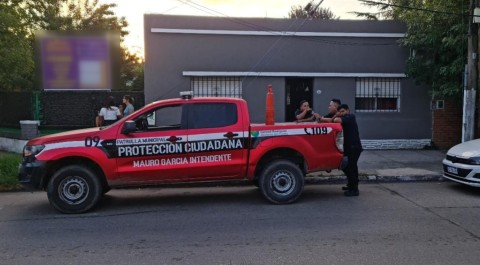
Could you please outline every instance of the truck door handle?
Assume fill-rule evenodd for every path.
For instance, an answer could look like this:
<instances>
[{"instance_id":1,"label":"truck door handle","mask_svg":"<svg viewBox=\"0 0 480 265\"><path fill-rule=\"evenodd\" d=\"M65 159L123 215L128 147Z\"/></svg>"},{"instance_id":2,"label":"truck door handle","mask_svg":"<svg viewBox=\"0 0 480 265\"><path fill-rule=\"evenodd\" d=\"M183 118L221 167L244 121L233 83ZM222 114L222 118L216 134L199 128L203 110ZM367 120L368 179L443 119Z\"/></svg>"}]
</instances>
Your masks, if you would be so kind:
<instances>
[{"instance_id":1,"label":"truck door handle","mask_svg":"<svg viewBox=\"0 0 480 265\"><path fill-rule=\"evenodd\" d=\"M228 138L232 138L236 136L238 136L238 134L236 133L229 132L223 135L223 136Z\"/></svg>"},{"instance_id":2,"label":"truck door handle","mask_svg":"<svg viewBox=\"0 0 480 265\"><path fill-rule=\"evenodd\" d=\"M182 139L181 137L171 136L168 138L167 137L167 141L174 142L175 142Z\"/></svg>"}]
</instances>

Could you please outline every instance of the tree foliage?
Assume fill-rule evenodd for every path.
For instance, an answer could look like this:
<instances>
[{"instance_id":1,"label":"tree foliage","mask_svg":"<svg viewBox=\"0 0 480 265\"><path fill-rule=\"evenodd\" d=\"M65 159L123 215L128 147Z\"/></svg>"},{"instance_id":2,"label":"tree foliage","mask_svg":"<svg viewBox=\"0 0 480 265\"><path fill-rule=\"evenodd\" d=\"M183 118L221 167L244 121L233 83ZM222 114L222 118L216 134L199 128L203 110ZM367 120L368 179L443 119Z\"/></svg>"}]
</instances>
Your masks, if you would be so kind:
<instances>
[{"instance_id":1,"label":"tree foliage","mask_svg":"<svg viewBox=\"0 0 480 265\"><path fill-rule=\"evenodd\" d=\"M126 29L128 24L124 17L117 17L112 10L117 5L113 4L98 4L98 0L9 0L0 2L1 13L0 20L0 71L1 89L11 90L13 88L31 89L35 74L33 56L35 33L39 31L82 32L114 32L119 34L121 42L128 33ZM143 90L143 60L137 55L128 51L126 47L120 46L120 87L114 89L123 90L129 90L133 88L137 90ZM22 67L17 67L11 63L15 63ZM18 69L16 73L13 69ZM141 77L142 82L138 81Z\"/></svg>"},{"instance_id":2,"label":"tree foliage","mask_svg":"<svg viewBox=\"0 0 480 265\"><path fill-rule=\"evenodd\" d=\"M122 38L129 33L124 29L129 25L124 17L117 18L112 10L117 5L113 4L105 4L99 5L97 0L23 0L26 11L28 15L30 27L33 31L38 30L76 31L80 30L97 31L105 30L118 32Z\"/></svg>"},{"instance_id":3,"label":"tree foliage","mask_svg":"<svg viewBox=\"0 0 480 265\"><path fill-rule=\"evenodd\" d=\"M67 30L65 25L69 23L61 15L61 7L65 2L62 0L42 0L38 1L30 0L22 0L20 5L23 6L27 15L27 22L29 26L30 36L34 35L35 31L40 30Z\"/></svg>"},{"instance_id":4,"label":"tree foliage","mask_svg":"<svg viewBox=\"0 0 480 265\"><path fill-rule=\"evenodd\" d=\"M122 40L129 33L124 29L129 25L124 17L117 18L112 10L110 10L116 6L115 4L105 4L98 6L98 0L67 0L68 10L67 18L71 20L72 30L106 31L104 30L113 31L119 33Z\"/></svg>"},{"instance_id":5,"label":"tree foliage","mask_svg":"<svg viewBox=\"0 0 480 265\"><path fill-rule=\"evenodd\" d=\"M122 55L123 61L120 65L120 80L121 86L118 90L131 91L144 91L144 60L136 54L131 52L127 49L124 49L120 52L124 53Z\"/></svg>"},{"instance_id":6,"label":"tree foliage","mask_svg":"<svg viewBox=\"0 0 480 265\"><path fill-rule=\"evenodd\" d=\"M31 75L34 69L33 50L30 43L26 37L28 28L24 21L26 15L24 11L18 4L19 1L2 1L0 4L0 89L5 90L17 90L23 87L31 87Z\"/></svg>"},{"instance_id":7,"label":"tree foliage","mask_svg":"<svg viewBox=\"0 0 480 265\"><path fill-rule=\"evenodd\" d=\"M314 3L314 0L312 0L303 7L300 5L293 6L292 5L291 10L288 14L289 18L294 18L323 19L339 19L339 17L335 16L330 10L329 8L317 7L317 4Z\"/></svg>"},{"instance_id":8,"label":"tree foliage","mask_svg":"<svg viewBox=\"0 0 480 265\"><path fill-rule=\"evenodd\" d=\"M394 19L404 21L407 27L406 37L400 41L401 45L411 50L411 55L407 62L407 75L414 78L419 84L424 84L430 87L433 94L440 96L460 96L462 91L464 66L466 62L467 53L468 11L468 0L453 1L449 0L426 1L420 0L383 0L375 1L359 0L368 5L377 7L379 12L366 15L357 13L361 17L380 19Z\"/></svg>"}]
</instances>

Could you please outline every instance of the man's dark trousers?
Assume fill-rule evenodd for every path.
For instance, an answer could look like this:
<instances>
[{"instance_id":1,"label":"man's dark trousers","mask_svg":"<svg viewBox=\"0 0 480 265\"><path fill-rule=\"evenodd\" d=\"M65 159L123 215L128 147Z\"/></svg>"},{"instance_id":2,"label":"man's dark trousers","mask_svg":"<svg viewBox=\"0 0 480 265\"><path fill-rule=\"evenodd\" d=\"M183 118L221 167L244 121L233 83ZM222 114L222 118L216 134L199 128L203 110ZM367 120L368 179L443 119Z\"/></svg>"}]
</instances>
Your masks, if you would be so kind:
<instances>
[{"instance_id":1,"label":"man's dark trousers","mask_svg":"<svg viewBox=\"0 0 480 265\"><path fill-rule=\"evenodd\" d=\"M346 167L343 171L347 178L347 187L351 190L358 190L358 184L359 180L358 175L358 165L357 165L360 155L363 150L361 147L357 146L351 146L350 148L346 149L346 153L344 155L348 157L348 163Z\"/></svg>"}]
</instances>

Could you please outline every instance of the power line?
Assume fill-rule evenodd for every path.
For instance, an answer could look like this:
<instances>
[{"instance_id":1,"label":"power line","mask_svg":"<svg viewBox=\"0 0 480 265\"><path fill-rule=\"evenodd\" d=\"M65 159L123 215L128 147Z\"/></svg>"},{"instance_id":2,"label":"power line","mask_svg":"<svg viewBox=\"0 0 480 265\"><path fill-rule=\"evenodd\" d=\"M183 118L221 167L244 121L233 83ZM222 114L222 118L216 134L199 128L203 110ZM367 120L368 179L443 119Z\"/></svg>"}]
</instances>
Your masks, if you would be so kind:
<instances>
[{"instance_id":1,"label":"power line","mask_svg":"<svg viewBox=\"0 0 480 265\"><path fill-rule=\"evenodd\" d=\"M463 16L470 16L470 15L462 13L457 13L444 11L432 10L434 9L419 8L410 6L400 5L388 3L381 2L375 1L365 0L361 0L361 2L374 5L382 5L386 7L397 7L397 8L413 10L426 12L433 13L444 14L448 15Z\"/></svg>"},{"instance_id":2,"label":"power line","mask_svg":"<svg viewBox=\"0 0 480 265\"><path fill-rule=\"evenodd\" d=\"M220 17L235 23L246 26L249 28L259 31L262 31L270 33L274 33L278 32L278 30L263 26L241 19L230 17L227 15L202 5L196 3L190 0L176 0L183 4L188 5L196 9L211 15L215 15L216 17ZM364 43L360 42L342 41L332 41L318 38L314 39L301 36L292 35L291 37L304 40L313 41L329 44L345 45L345 46L349 45L356 46L362 45L369 46L375 46L392 45L392 42L384 43L370 43L366 42ZM302 21L301 25L294 31L298 31L306 22L310 18L307 18ZM321 0L315 7L313 10L317 9L324 0Z\"/></svg>"},{"instance_id":3,"label":"power line","mask_svg":"<svg viewBox=\"0 0 480 265\"><path fill-rule=\"evenodd\" d=\"M228 15L217 11L189 0L176 0L183 5L187 5L191 7L211 15L225 19L234 23L242 25L254 30L275 33L279 30L263 26L241 19L229 17ZM294 34L287 37L303 41L317 42L318 43L333 45L356 46L376 46L399 45L395 41L380 43L356 42L348 41L328 40L324 38L312 38L301 36L295 36ZM286 35L280 33L279 37L261 57L250 69L250 72L252 72L263 63L267 64L266 58ZM294 31L298 31L309 19L308 15ZM300 19L293 19L286 31L289 31ZM314 12L322 4L324 0L320 0L310 12ZM245 84L246 88L257 76L247 84ZM164 94L171 92L174 89L172 88ZM245 82L246 76L242 78Z\"/></svg>"},{"instance_id":4,"label":"power line","mask_svg":"<svg viewBox=\"0 0 480 265\"><path fill-rule=\"evenodd\" d=\"M160 13L167 13L185 4L186 3L181 2L179 5L172 7Z\"/></svg>"},{"instance_id":5,"label":"power line","mask_svg":"<svg viewBox=\"0 0 480 265\"><path fill-rule=\"evenodd\" d=\"M176 0L191 6L199 10L203 11L204 8L208 11L204 11L210 14L215 13L219 14L231 21L257 30L260 29L264 29L261 31L274 32L275 30L252 23L239 19L234 19L220 12L216 11L204 6L197 4L190 0ZM282 33L279 37L262 56L250 69L250 71L254 71L261 63L265 62L266 58L277 45L283 39L284 35ZM286 30L289 31L297 21L295 18ZM304 24L308 18L308 17L303 20L301 25L297 29L297 30L301 28ZM321 0L316 6L313 10L314 12L324 0ZM243 81L248 77L244 76ZM249 84L246 84L247 88ZM253 80L249 81L252 82Z\"/></svg>"},{"instance_id":6,"label":"power line","mask_svg":"<svg viewBox=\"0 0 480 265\"><path fill-rule=\"evenodd\" d=\"M233 22L239 24L258 30L261 30L269 32L270 31L274 31L273 29L255 24L244 20L231 17L225 14L207 7L196 3L190 0L177 0L178 2L191 6L191 7L211 15L213 15L217 17L220 17Z\"/></svg>"}]
</instances>

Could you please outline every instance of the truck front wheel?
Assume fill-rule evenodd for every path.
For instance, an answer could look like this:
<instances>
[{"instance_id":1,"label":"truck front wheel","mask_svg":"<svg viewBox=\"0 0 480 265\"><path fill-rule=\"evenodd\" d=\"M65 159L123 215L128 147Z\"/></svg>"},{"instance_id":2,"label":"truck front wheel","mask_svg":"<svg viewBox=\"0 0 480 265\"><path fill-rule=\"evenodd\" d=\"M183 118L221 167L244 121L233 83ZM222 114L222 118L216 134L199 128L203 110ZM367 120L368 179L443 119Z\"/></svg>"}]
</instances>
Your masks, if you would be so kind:
<instances>
[{"instance_id":1,"label":"truck front wheel","mask_svg":"<svg viewBox=\"0 0 480 265\"><path fill-rule=\"evenodd\" d=\"M92 171L85 167L77 165L72 165L59 169L50 180L47 187L47 193L50 204L59 211L63 213L83 213L93 208L97 204L101 197L103 189L101 183Z\"/></svg>"},{"instance_id":2,"label":"truck front wheel","mask_svg":"<svg viewBox=\"0 0 480 265\"><path fill-rule=\"evenodd\" d=\"M282 159L273 161L265 167L260 176L259 186L262 194L267 200L275 204L285 204L295 202L300 196L304 187L304 181L303 174L299 167L290 161Z\"/></svg>"}]
</instances>

